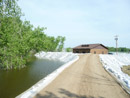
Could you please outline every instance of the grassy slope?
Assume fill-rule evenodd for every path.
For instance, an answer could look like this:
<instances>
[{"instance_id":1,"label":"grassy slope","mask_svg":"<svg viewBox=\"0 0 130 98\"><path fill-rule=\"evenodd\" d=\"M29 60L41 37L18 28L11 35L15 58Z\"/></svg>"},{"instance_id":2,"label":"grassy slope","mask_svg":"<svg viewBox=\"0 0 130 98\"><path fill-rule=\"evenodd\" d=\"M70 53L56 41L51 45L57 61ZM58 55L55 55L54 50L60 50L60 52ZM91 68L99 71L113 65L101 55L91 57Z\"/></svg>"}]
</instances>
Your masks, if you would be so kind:
<instances>
[{"instance_id":1,"label":"grassy slope","mask_svg":"<svg viewBox=\"0 0 130 98\"><path fill-rule=\"evenodd\" d=\"M128 66L123 66L122 71L130 76L130 65Z\"/></svg>"}]
</instances>

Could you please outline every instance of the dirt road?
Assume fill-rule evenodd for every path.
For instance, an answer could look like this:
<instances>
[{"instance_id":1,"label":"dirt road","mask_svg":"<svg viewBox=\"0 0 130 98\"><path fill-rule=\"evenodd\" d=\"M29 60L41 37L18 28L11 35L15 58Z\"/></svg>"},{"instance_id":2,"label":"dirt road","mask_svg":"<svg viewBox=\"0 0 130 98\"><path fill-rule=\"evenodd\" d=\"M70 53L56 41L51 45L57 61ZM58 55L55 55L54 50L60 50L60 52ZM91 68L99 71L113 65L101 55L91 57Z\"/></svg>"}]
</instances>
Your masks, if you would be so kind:
<instances>
[{"instance_id":1,"label":"dirt road","mask_svg":"<svg viewBox=\"0 0 130 98\"><path fill-rule=\"evenodd\" d=\"M86 54L85 55L81 55L79 60L66 69L50 84L35 96L35 98L130 98L130 97L121 87L115 80L115 79L108 74L104 69L102 66L102 64L100 63L98 55Z\"/></svg>"}]
</instances>

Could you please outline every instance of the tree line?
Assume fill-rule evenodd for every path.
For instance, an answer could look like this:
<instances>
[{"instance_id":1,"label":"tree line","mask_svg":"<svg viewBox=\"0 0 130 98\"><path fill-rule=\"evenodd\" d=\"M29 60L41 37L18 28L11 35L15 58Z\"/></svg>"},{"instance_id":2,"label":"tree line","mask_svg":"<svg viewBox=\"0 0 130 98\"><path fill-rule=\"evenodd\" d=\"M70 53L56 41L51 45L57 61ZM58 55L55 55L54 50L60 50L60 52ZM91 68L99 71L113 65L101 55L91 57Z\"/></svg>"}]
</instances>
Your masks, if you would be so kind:
<instances>
[{"instance_id":1,"label":"tree line","mask_svg":"<svg viewBox=\"0 0 130 98\"><path fill-rule=\"evenodd\" d=\"M21 18L23 15L20 8L17 3L17 0L0 0L0 68L9 69L13 69L25 67L28 59L30 58L30 54L33 52L34 53L41 51L62 51L64 45L65 37L59 36L55 38L56 37L46 35L44 32L47 28L43 27L39 27L35 28L34 26L29 23L31 22L24 20L26 21L21 20Z\"/></svg>"},{"instance_id":2,"label":"tree line","mask_svg":"<svg viewBox=\"0 0 130 98\"><path fill-rule=\"evenodd\" d=\"M130 52L130 48L123 47L119 47L118 50L118 52ZM108 47L109 52L116 52L116 48L112 47Z\"/></svg>"},{"instance_id":3,"label":"tree line","mask_svg":"<svg viewBox=\"0 0 130 98\"><path fill-rule=\"evenodd\" d=\"M119 47L118 50L118 52L130 52L130 48L123 47ZM107 47L109 52L116 52L116 48L112 47ZM67 49L66 47L66 52L72 52L73 49L69 47Z\"/></svg>"}]
</instances>

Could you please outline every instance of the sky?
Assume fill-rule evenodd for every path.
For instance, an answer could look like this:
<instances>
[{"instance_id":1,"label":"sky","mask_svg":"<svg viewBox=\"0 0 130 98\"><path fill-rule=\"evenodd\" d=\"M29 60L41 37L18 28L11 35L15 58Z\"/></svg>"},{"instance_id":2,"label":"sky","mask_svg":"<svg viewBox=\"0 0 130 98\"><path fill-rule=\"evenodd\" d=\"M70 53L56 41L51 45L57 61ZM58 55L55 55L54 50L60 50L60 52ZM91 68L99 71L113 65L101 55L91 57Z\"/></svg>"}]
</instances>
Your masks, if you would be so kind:
<instances>
[{"instance_id":1,"label":"sky","mask_svg":"<svg viewBox=\"0 0 130 98\"><path fill-rule=\"evenodd\" d=\"M130 48L130 0L18 0L18 4L22 10L22 12L26 15L21 19L30 21L30 23L34 25L34 27L40 26L41 27L47 27L47 30L45 30L45 33L50 36L62 36L66 37L65 46L66 47L73 47L77 46L81 44L89 44L100 43L105 45L106 46L111 46L115 47L115 43L114 36L117 35L119 36L118 45L118 47L126 47Z\"/></svg>"}]
</instances>

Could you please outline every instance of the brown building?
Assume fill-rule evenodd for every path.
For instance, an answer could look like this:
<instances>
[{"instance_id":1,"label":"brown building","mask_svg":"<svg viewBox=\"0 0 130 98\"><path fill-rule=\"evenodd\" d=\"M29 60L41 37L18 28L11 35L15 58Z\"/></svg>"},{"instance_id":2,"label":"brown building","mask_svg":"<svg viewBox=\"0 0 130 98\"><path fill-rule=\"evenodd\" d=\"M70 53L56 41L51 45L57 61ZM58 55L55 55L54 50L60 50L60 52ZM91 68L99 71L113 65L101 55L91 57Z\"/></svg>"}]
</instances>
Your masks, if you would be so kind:
<instances>
[{"instance_id":1,"label":"brown building","mask_svg":"<svg viewBox=\"0 0 130 98\"><path fill-rule=\"evenodd\" d=\"M74 48L73 49L73 53L87 53L100 54L108 54L108 48L101 44L85 44L78 46Z\"/></svg>"}]
</instances>

